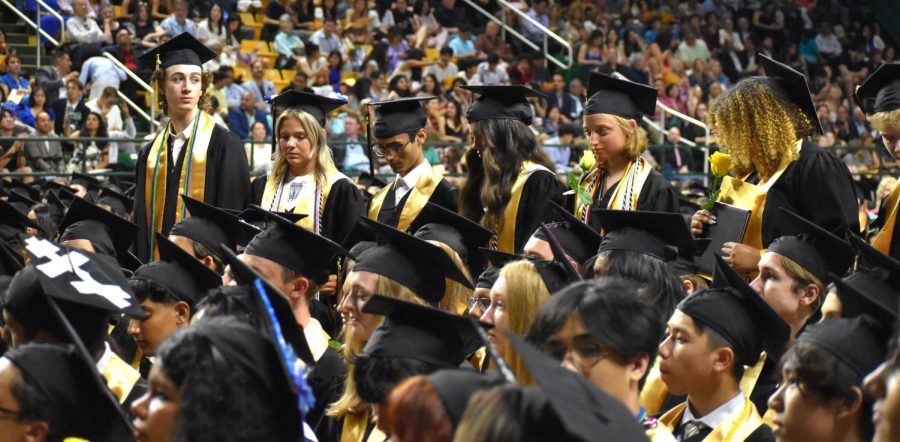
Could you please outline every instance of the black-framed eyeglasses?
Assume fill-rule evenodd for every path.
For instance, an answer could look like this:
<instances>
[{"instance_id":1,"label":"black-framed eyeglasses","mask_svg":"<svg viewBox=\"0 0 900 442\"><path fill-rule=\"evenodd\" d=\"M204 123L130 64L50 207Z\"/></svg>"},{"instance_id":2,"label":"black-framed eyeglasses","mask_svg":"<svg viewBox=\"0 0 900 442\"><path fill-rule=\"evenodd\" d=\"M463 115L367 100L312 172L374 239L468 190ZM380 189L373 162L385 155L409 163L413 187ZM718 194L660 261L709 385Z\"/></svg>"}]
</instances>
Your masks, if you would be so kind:
<instances>
[{"instance_id":1,"label":"black-framed eyeglasses","mask_svg":"<svg viewBox=\"0 0 900 442\"><path fill-rule=\"evenodd\" d=\"M601 360L610 358L612 356L610 352L603 347L596 339L589 335L577 335L573 340L572 347L567 351L572 354L577 361L576 364L583 370L589 370L599 363Z\"/></svg>"},{"instance_id":2,"label":"black-framed eyeglasses","mask_svg":"<svg viewBox=\"0 0 900 442\"><path fill-rule=\"evenodd\" d=\"M490 298L480 297L467 297L467 306L470 311L477 307L483 312L489 309L491 304Z\"/></svg>"},{"instance_id":3,"label":"black-framed eyeglasses","mask_svg":"<svg viewBox=\"0 0 900 442\"><path fill-rule=\"evenodd\" d=\"M398 154L404 150L406 146L414 140L411 137L407 142L403 143L397 142L390 143L386 145L378 144L372 145L372 150L376 156L380 157L384 157L388 153Z\"/></svg>"}]
</instances>

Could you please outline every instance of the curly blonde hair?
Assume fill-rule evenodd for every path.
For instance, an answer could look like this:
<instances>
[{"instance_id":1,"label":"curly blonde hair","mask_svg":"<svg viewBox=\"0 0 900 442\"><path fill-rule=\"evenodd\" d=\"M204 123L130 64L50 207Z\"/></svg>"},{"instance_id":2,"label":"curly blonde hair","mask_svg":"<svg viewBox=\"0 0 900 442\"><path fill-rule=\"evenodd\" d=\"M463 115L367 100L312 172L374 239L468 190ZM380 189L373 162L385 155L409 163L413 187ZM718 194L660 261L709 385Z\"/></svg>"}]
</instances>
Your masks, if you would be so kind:
<instances>
[{"instance_id":1,"label":"curly blonde hair","mask_svg":"<svg viewBox=\"0 0 900 442\"><path fill-rule=\"evenodd\" d=\"M718 98L714 103L708 117L711 129L716 132L720 147L731 156L733 167L733 176L742 178L755 170L763 180L768 179L785 164L798 158L797 140L804 138L813 132L813 126L808 117L795 106L777 95L771 88L759 79L751 78L741 81Z\"/></svg>"},{"instance_id":2,"label":"curly blonde hair","mask_svg":"<svg viewBox=\"0 0 900 442\"><path fill-rule=\"evenodd\" d=\"M167 104L165 98L164 87L166 78L165 69L155 69L152 75L151 82L155 82L158 87L158 91L156 99L157 104L162 111L164 115L168 116ZM213 74L210 72L201 72L201 95L197 106L204 111L208 111L211 105L211 97L208 93L208 90L213 81Z\"/></svg>"},{"instance_id":3,"label":"curly blonde hair","mask_svg":"<svg viewBox=\"0 0 900 442\"><path fill-rule=\"evenodd\" d=\"M884 132L889 128L900 128L900 109L894 109L896 110L880 112L867 116L869 121L874 129L878 130L880 132Z\"/></svg>"}]
</instances>

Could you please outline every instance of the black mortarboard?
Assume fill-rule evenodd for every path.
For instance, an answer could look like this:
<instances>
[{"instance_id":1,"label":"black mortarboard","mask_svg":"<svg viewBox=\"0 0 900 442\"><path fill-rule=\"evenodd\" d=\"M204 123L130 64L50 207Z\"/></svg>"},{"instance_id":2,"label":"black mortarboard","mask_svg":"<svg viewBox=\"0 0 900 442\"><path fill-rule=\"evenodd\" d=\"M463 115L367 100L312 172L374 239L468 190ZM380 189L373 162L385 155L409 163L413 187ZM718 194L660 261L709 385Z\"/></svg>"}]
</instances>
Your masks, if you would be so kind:
<instances>
[{"instance_id":1,"label":"black mortarboard","mask_svg":"<svg viewBox=\"0 0 900 442\"><path fill-rule=\"evenodd\" d=\"M159 260L142 265L133 273L132 280L149 280L165 288L173 296L193 306L200 301L207 291L221 285L221 278L199 261L156 231L156 238L159 249Z\"/></svg>"},{"instance_id":2,"label":"black mortarboard","mask_svg":"<svg viewBox=\"0 0 900 442\"><path fill-rule=\"evenodd\" d=\"M571 265L571 263L563 263L558 261L555 256L553 261L538 260L529 258L528 260L534 265L548 291L551 295L569 284L578 280L579 276L576 272L575 274L566 269L566 264Z\"/></svg>"},{"instance_id":3,"label":"black mortarboard","mask_svg":"<svg viewBox=\"0 0 900 442\"><path fill-rule=\"evenodd\" d=\"M595 386L584 377L562 367L558 361L547 355L515 334L506 332L507 338L534 379L543 399L549 403L550 407L520 406L524 415L520 417L531 426L540 427L548 420L558 422L566 433L559 436L561 440L584 441L596 441L599 435L614 435L615 440L624 442L631 441L647 441L644 430L632 414L617 400ZM525 394L522 400L527 402L537 397ZM547 411L551 412L556 416L548 416Z\"/></svg>"},{"instance_id":4,"label":"black mortarboard","mask_svg":"<svg viewBox=\"0 0 900 442\"><path fill-rule=\"evenodd\" d=\"M7 184L10 195L16 193L27 198L28 200L40 202L41 200L41 194L40 190L32 186L26 184L18 180L13 180L7 183Z\"/></svg>"},{"instance_id":5,"label":"black mortarboard","mask_svg":"<svg viewBox=\"0 0 900 442\"><path fill-rule=\"evenodd\" d=\"M688 226L681 215L677 213L642 211L631 211L600 209L593 209L591 214L595 214L606 234L600 245L599 251L616 250L628 250L653 256L666 261L670 261L678 257L675 248L694 253L696 247Z\"/></svg>"},{"instance_id":6,"label":"black mortarboard","mask_svg":"<svg viewBox=\"0 0 900 442\"><path fill-rule=\"evenodd\" d=\"M697 252L690 252L679 249L678 255L674 260L669 262L669 264L675 274L681 276L679 275L700 274L702 271L699 265L700 254L710 245L711 240L707 238L699 238L694 241L697 248Z\"/></svg>"},{"instance_id":7,"label":"black mortarboard","mask_svg":"<svg viewBox=\"0 0 900 442\"><path fill-rule=\"evenodd\" d=\"M280 330L287 344L291 345L297 357L304 361L308 365L315 365L315 359L305 337L302 327L297 322L287 296L273 286L254 270L240 259L228 247L220 247L224 256L224 261L230 266L236 282L241 285L251 286L256 295L252 306L253 314L259 319L263 334L274 341L275 337L274 328L275 326L255 285L257 280L262 284L279 324Z\"/></svg>"},{"instance_id":8,"label":"black mortarboard","mask_svg":"<svg viewBox=\"0 0 900 442\"><path fill-rule=\"evenodd\" d=\"M851 232L848 236L853 247L858 251L859 257L859 264L861 268L867 269L884 268L895 274L900 274L900 260L895 259L881 252L873 247L868 243L857 235Z\"/></svg>"},{"instance_id":9,"label":"black mortarboard","mask_svg":"<svg viewBox=\"0 0 900 442\"><path fill-rule=\"evenodd\" d=\"M98 205L104 205L109 206L111 211L115 214L121 217L124 217L131 213L133 209L133 199L110 186L101 190L99 194Z\"/></svg>"},{"instance_id":10,"label":"black mortarboard","mask_svg":"<svg viewBox=\"0 0 900 442\"><path fill-rule=\"evenodd\" d=\"M11 191L6 201L17 210L26 216L31 210L31 208L39 203L16 191Z\"/></svg>"},{"instance_id":11,"label":"black mortarboard","mask_svg":"<svg viewBox=\"0 0 900 442\"><path fill-rule=\"evenodd\" d=\"M364 252L356 260L353 271L367 271L387 277L410 289L414 293L429 303L436 304L442 299L446 288L445 278L449 278L473 289L472 284L444 251L435 245L386 225L366 218L361 218L359 222L374 232L379 245Z\"/></svg>"},{"instance_id":12,"label":"black mortarboard","mask_svg":"<svg viewBox=\"0 0 900 442\"><path fill-rule=\"evenodd\" d=\"M0 199L0 240L7 242L14 246L18 244L26 235L26 229L30 227L39 231L43 231L37 224L11 205L6 201Z\"/></svg>"},{"instance_id":13,"label":"black mortarboard","mask_svg":"<svg viewBox=\"0 0 900 442\"><path fill-rule=\"evenodd\" d=\"M900 262L886 255L882 254L857 236L851 234L850 239L860 251L860 260L874 263L842 279L835 277L834 281L841 301L843 317L854 317L864 314L869 315L884 324L893 324L900 316L900 296L896 290L900 285Z\"/></svg>"},{"instance_id":14,"label":"black mortarboard","mask_svg":"<svg viewBox=\"0 0 900 442\"><path fill-rule=\"evenodd\" d=\"M0 241L0 276L12 276L24 266L24 259L11 247L5 241Z\"/></svg>"},{"instance_id":15,"label":"black mortarboard","mask_svg":"<svg viewBox=\"0 0 900 442\"><path fill-rule=\"evenodd\" d=\"M758 58L767 76L762 78L763 82L772 87L777 95L794 104L802 112L806 115L810 122L814 131L820 134L825 133L818 118L814 102L804 75L787 65L776 61L762 53L757 53ZM761 77L753 77L758 79Z\"/></svg>"},{"instance_id":16,"label":"black mortarboard","mask_svg":"<svg viewBox=\"0 0 900 442\"><path fill-rule=\"evenodd\" d=\"M358 185L364 186L367 190L372 187L376 187L379 189L387 186L387 182L380 178L367 172L361 172L358 176L356 181Z\"/></svg>"},{"instance_id":17,"label":"black mortarboard","mask_svg":"<svg viewBox=\"0 0 900 442\"><path fill-rule=\"evenodd\" d=\"M81 198L75 198L59 226L60 241L79 239L89 240L95 248L95 252L110 255L119 258L124 258L138 231L138 227L134 224Z\"/></svg>"},{"instance_id":18,"label":"black mortarboard","mask_svg":"<svg viewBox=\"0 0 900 442\"><path fill-rule=\"evenodd\" d=\"M658 91L654 88L624 79L620 79L600 73L591 73L588 86L587 99L585 106L585 115L598 114L609 114L640 121L642 115L651 115L655 113Z\"/></svg>"},{"instance_id":19,"label":"black mortarboard","mask_svg":"<svg viewBox=\"0 0 900 442\"><path fill-rule=\"evenodd\" d=\"M276 106L285 109L290 109L295 108L308 113L314 117L323 128L325 127L326 115L332 111L339 108L347 103L347 101L310 93L293 90L288 90L272 98L271 103L273 107Z\"/></svg>"},{"instance_id":20,"label":"black mortarboard","mask_svg":"<svg viewBox=\"0 0 900 442\"><path fill-rule=\"evenodd\" d=\"M74 346L42 343L29 343L8 352L5 356L19 369L29 385L33 386L47 398L59 428L50 428L50 433L60 440L76 437L98 442L107 442L127 440L132 438L133 429L99 373L93 361L81 354Z\"/></svg>"},{"instance_id":21,"label":"black mortarboard","mask_svg":"<svg viewBox=\"0 0 900 442\"><path fill-rule=\"evenodd\" d=\"M99 190L103 188L103 184L97 177L77 172L73 172L70 179L70 183L75 185L79 185L83 187L87 190Z\"/></svg>"},{"instance_id":22,"label":"black mortarboard","mask_svg":"<svg viewBox=\"0 0 900 442\"><path fill-rule=\"evenodd\" d=\"M219 252L219 244L226 244L232 251L237 250L237 245L246 245L256 233L256 229L244 222L238 216L182 194L182 199L189 215L173 226L169 234L172 235L185 237L200 243L219 258L222 259Z\"/></svg>"},{"instance_id":23,"label":"black mortarboard","mask_svg":"<svg viewBox=\"0 0 900 442\"><path fill-rule=\"evenodd\" d=\"M520 254L513 254L491 249L482 246L479 250L492 267L502 268L506 264L513 261L528 259L527 256Z\"/></svg>"},{"instance_id":24,"label":"black mortarboard","mask_svg":"<svg viewBox=\"0 0 900 442\"><path fill-rule=\"evenodd\" d=\"M492 266L485 269L477 278L475 285L476 288L484 288L491 289L499 277L499 273L502 267L496 267Z\"/></svg>"},{"instance_id":25,"label":"black mortarboard","mask_svg":"<svg viewBox=\"0 0 900 442\"><path fill-rule=\"evenodd\" d=\"M809 326L798 337L797 342L810 342L831 354L855 372L862 379L884 361L892 323L883 324L869 316L865 315L852 318L839 318L820 322Z\"/></svg>"},{"instance_id":26,"label":"black mortarboard","mask_svg":"<svg viewBox=\"0 0 900 442\"><path fill-rule=\"evenodd\" d=\"M580 264L585 262L595 255L603 238L595 230L575 217L567 210L553 201L548 201L548 205L553 209L551 218L557 222L547 222L547 226L563 248L566 254L572 257ZM546 236L539 227L532 236L547 241Z\"/></svg>"},{"instance_id":27,"label":"black mortarboard","mask_svg":"<svg viewBox=\"0 0 900 442\"><path fill-rule=\"evenodd\" d=\"M417 238L437 241L447 245L455 251L468 266L471 274L476 276L483 268L482 254L476 252L478 248L486 245L493 236L492 232L479 224L439 205L428 202L411 224L409 231L414 233Z\"/></svg>"},{"instance_id":28,"label":"black mortarboard","mask_svg":"<svg viewBox=\"0 0 900 442\"><path fill-rule=\"evenodd\" d=\"M477 330L468 317L458 315L430 307L376 294L369 299L363 307L365 313L382 315L386 316L386 320L375 330L361 353L362 355L392 358L408 358L448 368L457 367L482 345Z\"/></svg>"},{"instance_id":29,"label":"black mortarboard","mask_svg":"<svg viewBox=\"0 0 900 442\"><path fill-rule=\"evenodd\" d=\"M428 375L428 379L436 391L447 415L450 419L454 428L459 424L468 404L469 399L477 392L497 386L502 385L504 381L502 377L492 374L484 374L470 370L454 369L443 369Z\"/></svg>"},{"instance_id":30,"label":"black mortarboard","mask_svg":"<svg viewBox=\"0 0 900 442\"><path fill-rule=\"evenodd\" d=\"M73 189L66 184L55 180L46 180L41 182L41 186L44 190L46 192L50 190L55 190L64 189L70 192L74 192L75 189Z\"/></svg>"},{"instance_id":31,"label":"black mortarboard","mask_svg":"<svg viewBox=\"0 0 900 442\"><path fill-rule=\"evenodd\" d=\"M889 63L881 66L862 83L856 88L855 95L856 101L866 114L872 115L881 112L893 111L900 108L900 63Z\"/></svg>"},{"instance_id":32,"label":"black mortarboard","mask_svg":"<svg viewBox=\"0 0 900 442\"><path fill-rule=\"evenodd\" d=\"M767 251L777 253L790 259L808 271L826 286L831 280L829 273L842 276L853 263L854 254L850 244L812 222L782 207L778 209L789 218L801 233L794 235L788 235L780 237L770 244Z\"/></svg>"},{"instance_id":33,"label":"black mortarboard","mask_svg":"<svg viewBox=\"0 0 900 442\"><path fill-rule=\"evenodd\" d=\"M249 205L246 209L238 213L237 216L248 224L257 228L260 232L271 226L274 222L272 218L272 214L289 220L295 223L307 217L307 214L298 214L291 212L284 212L268 211L256 205Z\"/></svg>"},{"instance_id":34,"label":"black mortarboard","mask_svg":"<svg viewBox=\"0 0 900 442\"><path fill-rule=\"evenodd\" d=\"M172 66L179 65L188 65L201 66L208 61L215 58L215 53L201 42L188 33L184 32L166 42L159 45L140 56L139 59L145 66L152 66L159 69L165 69Z\"/></svg>"},{"instance_id":35,"label":"black mortarboard","mask_svg":"<svg viewBox=\"0 0 900 442\"><path fill-rule=\"evenodd\" d=\"M271 260L319 284L325 284L330 274L334 273L339 256L349 256L349 252L345 250L336 242L298 226L289 220L273 214L269 214L269 220L274 221L274 225L255 236L245 248L244 253L250 255L257 256Z\"/></svg>"},{"instance_id":36,"label":"black mortarboard","mask_svg":"<svg viewBox=\"0 0 900 442\"><path fill-rule=\"evenodd\" d=\"M435 99L434 95L426 97L413 97L373 102L369 104L375 108L374 137L379 138L385 138L404 133L416 132L426 126L426 116L422 102Z\"/></svg>"},{"instance_id":37,"label":"black mortarboard","mask_svg":"<svg viewBox=\"0 0 900 442\"><path fill-rule=\"evenodd\" d=\"M466 112L466 117L469 123L492 119L508 119L521 121L527 125L531 124L533 116L531 105L527 100L528 97L545 98L544 94L530 88L519 85L512 86L498 85L491 86L461 86L462 88L481 95L469 106Z\"/></svg>"},{"instance_id":38,"label":"black mortarboard","mask_svg":"<svg viewBox=\"0 0 900 442\"><path fill-rule=\"evenodd\" d=\"M715 279L728 286L702 290L684 299L677 308L687 315L709 327L721 336L730 344L736 359L736 363L747 366L756 364L763 349L771 360L778 360L790 338L790 327L747 283L716 253Z\"/></svg>"}]
</instances>

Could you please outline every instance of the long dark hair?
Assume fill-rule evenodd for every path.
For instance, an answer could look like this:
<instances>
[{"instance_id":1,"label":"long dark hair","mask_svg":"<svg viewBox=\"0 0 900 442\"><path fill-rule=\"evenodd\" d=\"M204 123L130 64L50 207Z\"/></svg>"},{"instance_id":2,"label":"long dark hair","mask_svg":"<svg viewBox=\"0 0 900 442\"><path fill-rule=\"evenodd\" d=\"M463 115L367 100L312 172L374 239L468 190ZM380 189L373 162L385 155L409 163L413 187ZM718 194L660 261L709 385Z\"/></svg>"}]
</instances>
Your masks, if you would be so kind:
<instances>
[{"instance_id":1,"label":"long dark hair","mask_svg":"<svg viewBox=\"0 0 900 442\"><path fill-rule=\"evenodd\" d=\"M49 107L47 99L47 95L45 89L40 86L36 85L32 87L32 91L28 99L28 105L33 108L34 104L34 98L38 92L44 93L44 103L42 106L42 110L46 110L50 108ZM34 115L35 119L38 115Z\"/></svg>"},{"instance_id":2,"label":"long dark hair","mask_svg":"<svg viewBox=\"0 0 900 442\"><path fill-rule=\"evenodd\" d=\"M443 94L441 84L434 73L430 73L423 76L423 80L421 92L429 94L429 92L424 90L424 78L431 78L434 82L434 90L430 92L430 94L436 96L441 97Z\"/></svg>"},{"instance_id":3,"label":"long dark hair","mask_svg":"<svg viewBox=\"0 0 900 442\"><path fill-rule=\"evenodd\" d=\"M388 86L389 92L395 92L400 98L412 96L411 90L409 86L409 79L404 75L396 75L390 79ZM398 88L401 79L407 79L407 90L402 90Z\"/></svg>"},{"instance_id":4,"label":"long dark hair","mask_svg":"<svg viewBox=\"0 0 900 442\"><path fill-rule=\"evenodd\" d=\"M57 230L58 220L55 220L50 205L41 203L34 205L31 209L35 214L36 218L34 222L40 226L43 233L39 233L38 236L53 240L52 236Z\"/></svg>"}]
</instances>

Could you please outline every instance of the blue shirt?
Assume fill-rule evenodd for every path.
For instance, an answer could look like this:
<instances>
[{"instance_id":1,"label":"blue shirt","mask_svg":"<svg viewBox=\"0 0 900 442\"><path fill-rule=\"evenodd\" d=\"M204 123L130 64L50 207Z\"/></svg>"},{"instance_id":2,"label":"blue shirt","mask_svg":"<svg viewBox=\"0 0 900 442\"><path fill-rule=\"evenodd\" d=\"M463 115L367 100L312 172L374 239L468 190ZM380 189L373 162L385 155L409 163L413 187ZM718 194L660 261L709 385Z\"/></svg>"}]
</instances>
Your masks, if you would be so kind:
<instances>
[{"instance_id":1,"label":"blue shirt","mask_svg":"<svg viewBox=\"0 0 900 442\"><path fill-rule=\"evenodd\" d=\"M113 62L106 58L101 56L92 57L83 63L81 73L79 79L82 84L86 84L90 82L100 82L110 84L118 85L121 81L125 81L127 77L124 71L118 68Z\"/></svg>"},{"instance_id":2,"label":"blue shirt","mask_svg":"<svg viewBox=\"0 0 900 442\"><path fill-rule=\"evenodd\" d=\"M19 78L19 83L16 82L11 74L8 73L0 76L0 81L7 86L9 90L20 89L29 89L29 83L27 79L21 76Z\"/></svg>"},{"instance_id":3,"label":"blue shirt","mask_svg":"<svg viewBox=\"0 0 900 442\"><path fill-rule=\"evenodd\" d=\"M193 37L197 38L198 34L198 29L196 23L190 19L185 19L183 24L179 23L174 15L172 15L162 21L160 25L165 32L171 37L175 37L185 32L189 33Z\"/></svg>"},{"instance_id":4,"label":"blue shirt","mask_svg":"<svg viewBox=\"0 0 900 442\"><path fill-rule=\"evenodd\" d=\"M362 144L348 140L348 144L345 145L345 155L343 161L343 169L347 172L367 172L369 167L369 160L364 147Z\"/></svg>"},{"instance_id":5,"label":"blue shirt","mask_svg":"<svg viewBox=\"0 0 900 442\"><path fill-rule=\"evenodd\" d=\"M454 55L459 56L463 56L475 54L476 50L474 44L474 40L470 39L464 41L458 34L452 38L448 44L449 47L453 49Z\"/></svg>"}]
</instances>

